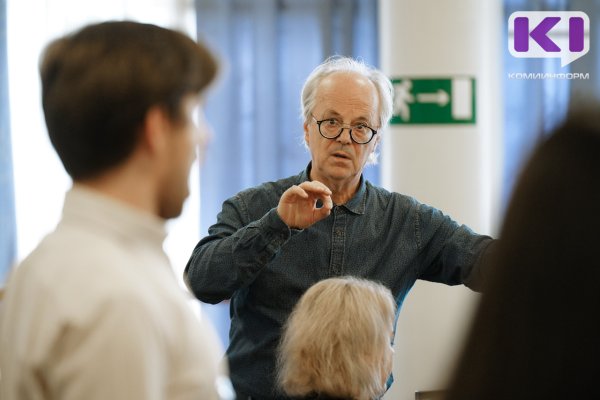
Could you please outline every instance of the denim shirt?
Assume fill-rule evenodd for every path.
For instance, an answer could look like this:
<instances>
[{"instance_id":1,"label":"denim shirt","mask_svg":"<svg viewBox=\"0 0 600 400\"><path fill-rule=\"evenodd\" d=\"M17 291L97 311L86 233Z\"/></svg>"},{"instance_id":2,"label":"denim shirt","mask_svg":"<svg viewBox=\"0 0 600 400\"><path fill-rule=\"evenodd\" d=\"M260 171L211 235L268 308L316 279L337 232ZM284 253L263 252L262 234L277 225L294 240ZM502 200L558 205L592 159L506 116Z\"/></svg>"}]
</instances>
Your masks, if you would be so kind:
<instances>
[{"instance_id":1,"label":"denim shirt","mask_svg":"<svg viewBox=\"0 0 600 400\"><path fill-rule=\"evenodd\" d=\"M417 278L451 285L464 284L477 290L482 279L478 265L484 251L493 240L489 236L477 235L466 226L458 224L438 210L417 202L412 198L377 187L362 178L356 195L344 205L335 205L328 217L303 230L290 229L280 218L276 210L281 194L291 186L309 180L311 164L298 175L245 190L225 201L214 225L209 228L209 234L196 245L185 271L186 283L198 299L212 304L230 298L230 344L227 350L231 379L237 391L259 398L285 398L275 393L276 353L282 327L297 301L310 286L325 278L350 275L378 281L390 288L399 308Z\"/></svg>"}]
</instances>

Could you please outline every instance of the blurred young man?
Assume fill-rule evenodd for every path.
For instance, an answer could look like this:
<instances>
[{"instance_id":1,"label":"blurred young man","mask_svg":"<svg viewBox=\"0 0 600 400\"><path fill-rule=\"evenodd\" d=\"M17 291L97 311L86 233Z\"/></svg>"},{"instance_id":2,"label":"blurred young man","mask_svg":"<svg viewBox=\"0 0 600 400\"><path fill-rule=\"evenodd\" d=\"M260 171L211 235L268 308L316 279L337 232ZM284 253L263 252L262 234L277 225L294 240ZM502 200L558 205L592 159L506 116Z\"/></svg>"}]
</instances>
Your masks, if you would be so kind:
<instances>
[{"instance_id":1,"label":"blurred young man","mask_svg":"<svg viewBox=\"0 0 600 400\"><path fill-rule=\"evenodd\" d=\"M8 282L1 323L1 394L8 399L219 399L217 382L229 380L219 372L220 347L207 321L199 322L188 306L185 292L179 287L162 247L166 235L165 220L179 216L188 193L188 176L198 148L203 152L208 132L201 118L197 125L193 120L201 115L202 95L217 73L217 62L208 50L181 33L151 25L131 22L107 22L86 27L49 44L40 63L43 106L50 139L74 185L65 198L63 216L55 231L48 235L14 272Z\"/></svg>"}]
</instances>

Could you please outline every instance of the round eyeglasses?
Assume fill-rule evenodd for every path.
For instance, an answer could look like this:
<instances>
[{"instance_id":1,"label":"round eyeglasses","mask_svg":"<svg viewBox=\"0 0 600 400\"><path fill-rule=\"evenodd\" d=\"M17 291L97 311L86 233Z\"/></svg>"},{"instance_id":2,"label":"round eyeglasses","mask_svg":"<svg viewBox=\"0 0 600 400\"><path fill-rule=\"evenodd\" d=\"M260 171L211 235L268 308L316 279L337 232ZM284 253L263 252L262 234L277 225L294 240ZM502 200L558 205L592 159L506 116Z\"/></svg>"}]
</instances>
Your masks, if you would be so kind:
<instances>
[{"instance_id":1,"label":"round eyeglasses","mask_svg":"<svg viewBox=\"0 0 600 400\"><path fill-rule=\"evenodd\" d=\"M314 116L311 115L318 126L319 133L325 138L334 140L341 135L344 129L348 129L352 141L358 144L366 144L370 142L377 133L377 131L363 123L359 123L354 125L347 125L335 118L329 118L321 120L317 120Z\"/></svg>"}]
</instances>

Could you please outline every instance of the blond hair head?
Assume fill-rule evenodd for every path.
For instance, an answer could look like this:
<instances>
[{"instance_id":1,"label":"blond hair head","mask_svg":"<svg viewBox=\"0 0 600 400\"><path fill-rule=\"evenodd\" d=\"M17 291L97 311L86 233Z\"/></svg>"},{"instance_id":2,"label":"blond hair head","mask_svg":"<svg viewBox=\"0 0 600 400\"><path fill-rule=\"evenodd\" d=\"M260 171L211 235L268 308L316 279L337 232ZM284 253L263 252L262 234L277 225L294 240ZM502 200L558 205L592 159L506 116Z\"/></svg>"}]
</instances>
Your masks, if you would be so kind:
<instances>
[{"instance_id":1,"label":"blond hair head","mask_svg":"<svg viewBox=\"0 0 600 400\"><path fill-rule=\"evenodd\" d=\"M325 279L314 285L302 296L285 325L278 353L278 382L282 390L290 396L303 396L313 393L362 400L377 398L383 394L386 388L385 382L391 371L391 344L396 307L394 299L389 289L378 283L352 277Z\"/></svg>"}]
</instances>

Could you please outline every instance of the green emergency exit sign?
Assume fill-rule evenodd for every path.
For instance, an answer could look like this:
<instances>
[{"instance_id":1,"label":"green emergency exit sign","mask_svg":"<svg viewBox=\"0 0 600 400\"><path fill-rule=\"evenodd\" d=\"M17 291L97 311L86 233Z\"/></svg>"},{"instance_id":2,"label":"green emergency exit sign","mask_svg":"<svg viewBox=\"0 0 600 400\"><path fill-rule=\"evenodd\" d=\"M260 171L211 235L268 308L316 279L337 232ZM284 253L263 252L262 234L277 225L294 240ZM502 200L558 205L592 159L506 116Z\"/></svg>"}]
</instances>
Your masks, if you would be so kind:
<instances>
[{"instance_id":1,"label":"green emergency exit sign","mask_svg":"<svg viewBox=\"0 0 600 400\"><path fill-rule=\"evenodd\" d=\"M474 124L476 120L475 79L471 77L458 76L445 78L417 78L405 77L392 79L394 90L394 101L393 116L390 124Z\"/></svg>"}]
</instances>

